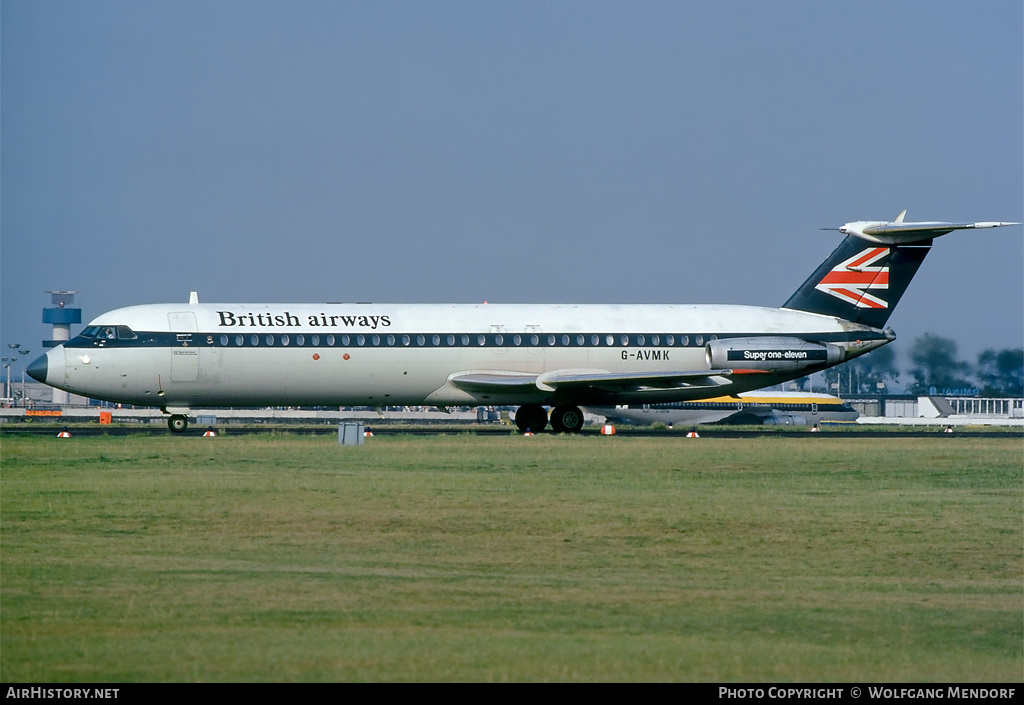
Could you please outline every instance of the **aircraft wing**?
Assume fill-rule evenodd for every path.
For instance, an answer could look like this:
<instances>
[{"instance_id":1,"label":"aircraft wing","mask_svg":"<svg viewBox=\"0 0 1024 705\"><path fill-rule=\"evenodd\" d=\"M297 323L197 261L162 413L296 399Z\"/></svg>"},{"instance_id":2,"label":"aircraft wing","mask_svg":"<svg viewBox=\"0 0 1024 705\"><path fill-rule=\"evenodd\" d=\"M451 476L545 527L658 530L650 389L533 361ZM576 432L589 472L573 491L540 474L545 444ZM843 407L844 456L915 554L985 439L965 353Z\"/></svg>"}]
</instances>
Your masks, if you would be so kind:
<instances>
[{"instance_id":1,"label":"aircraft wing","mask_svg":"<svg viewBox=\"0 0 1024 705\"><path fill-rule=\"evenodd\" d=\"M666 371L646 373L611 373L598 370L569 370L548 372L538 376L537 387L544 391L551 391L575 388L594 388L609 392L641 391L647 389L669 389L689 387L714 387L729 383L720 376L732 374L732 369L685 371Z\"/></svg>"},{"instance_id":2,"label":"aircraft wing","mask_svg":"<svg viewBox=\"0 0 1024 705\"><path fill-rule=\"evenodd\" d=\"M690 387L715 387L729 383L723 377L732 373L731 369L688 371L666 371L646 373L612 373L602 370L579 369L575 370L558 370L540 374L531 374L499 371L461 374L451 378L452 384L466 391L477 392L503 392L507 393L545 391L591 388L613 393L651 389L674 389Z\"/></svg>"}]
</instances>

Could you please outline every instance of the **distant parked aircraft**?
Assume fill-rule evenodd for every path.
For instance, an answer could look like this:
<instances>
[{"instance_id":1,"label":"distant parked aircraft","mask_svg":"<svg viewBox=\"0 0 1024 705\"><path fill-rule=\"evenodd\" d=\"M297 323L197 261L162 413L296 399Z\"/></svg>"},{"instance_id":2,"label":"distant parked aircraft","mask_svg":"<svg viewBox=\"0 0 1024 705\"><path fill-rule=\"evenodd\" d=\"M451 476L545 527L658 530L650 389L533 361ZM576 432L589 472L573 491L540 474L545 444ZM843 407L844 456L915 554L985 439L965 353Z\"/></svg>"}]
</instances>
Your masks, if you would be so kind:
<instances>
[{"instance_id":1,"label":"distant parked aircraft","mask_svg":"<svg viewBox=\"0 0 1024 705\"><path fill-rule=\"evenodd\" d=\"M840 398L825 394L771 391L744 392L734 397L724 396L701 400L645 405L621 405L613 407L585 407L590 413L605 417L612 424L629 423L647 425L659 422L669 425L689 425L723 423L731 424L808 426L824 422L855 422L860 414Z\"/></svg>"}]
</instances>

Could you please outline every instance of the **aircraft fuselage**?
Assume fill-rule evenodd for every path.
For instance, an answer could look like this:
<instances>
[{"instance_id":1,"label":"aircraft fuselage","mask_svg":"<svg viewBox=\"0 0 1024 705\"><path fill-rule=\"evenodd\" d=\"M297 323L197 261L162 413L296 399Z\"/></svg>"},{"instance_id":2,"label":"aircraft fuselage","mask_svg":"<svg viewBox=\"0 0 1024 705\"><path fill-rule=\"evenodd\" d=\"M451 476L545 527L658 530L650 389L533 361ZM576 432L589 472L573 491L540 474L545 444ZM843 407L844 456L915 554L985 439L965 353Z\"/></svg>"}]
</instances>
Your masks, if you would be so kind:
<instances>
[{"instance_id":1,"label":"aircraft fuselage","mask_svg":"<svg viewBox=\"0 0 1024 705\"><path fill-rule=\"evenodd\" d=\"M889 341L884 332L836 318L797 311L746 306L714 305L256 304L139 305L112 311L93 320L85 331L99 330L98 335L80 336L47 354L47 383L82 395L125 403L165 407L294 405L428 405L533 404L648 403L694 399L757 388L805 375L824 366L815 360L781 370L761 369L724 378L712 390L699 386L603 390L599 386L569 391L515 388L470 389L451 383L452 377L493 371L539 375L552 370L595 370L611 373L709 370L706 346L713 340L790 338L832 344L857 355Z\"/></svg>"}]
</instances>

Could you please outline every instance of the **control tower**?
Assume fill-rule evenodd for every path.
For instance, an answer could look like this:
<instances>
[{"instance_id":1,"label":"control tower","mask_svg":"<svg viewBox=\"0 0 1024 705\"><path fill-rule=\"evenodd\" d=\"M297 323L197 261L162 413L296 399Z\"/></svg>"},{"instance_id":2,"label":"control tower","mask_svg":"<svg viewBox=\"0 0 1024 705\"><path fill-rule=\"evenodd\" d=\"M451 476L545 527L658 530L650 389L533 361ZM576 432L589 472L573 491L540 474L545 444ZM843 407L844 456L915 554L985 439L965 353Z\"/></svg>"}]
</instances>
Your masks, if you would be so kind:
<instances>
[{"instance_id":1,"label":"control tower","mask_svg":"<svg viewBox=\"0 0 1024 705\"><path fill-rule=\"evenodd\" d=\"M51 295L53 307L43 309L43 323L52 324L52 339L43 341L44 348L52 348L71 339L71 324L81 324L81 309L73 307L75 291L46 291ZM66 391L54 389L53 404L67 404L69 395Z\"/></svg>"}]
</instances>

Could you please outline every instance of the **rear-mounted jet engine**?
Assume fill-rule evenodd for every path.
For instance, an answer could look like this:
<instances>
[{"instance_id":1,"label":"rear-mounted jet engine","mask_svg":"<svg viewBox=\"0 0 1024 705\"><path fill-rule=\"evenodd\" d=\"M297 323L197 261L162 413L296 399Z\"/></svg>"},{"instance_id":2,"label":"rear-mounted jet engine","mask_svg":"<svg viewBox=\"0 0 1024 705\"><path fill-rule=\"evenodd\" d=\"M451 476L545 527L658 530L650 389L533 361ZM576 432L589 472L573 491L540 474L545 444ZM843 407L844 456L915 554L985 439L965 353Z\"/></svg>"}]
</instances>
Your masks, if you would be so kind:
<instances>
[{"instance_id":1,"label":"rear-mounted jet engine","mask_svg":"<svg viewBox=\"0 0 1024 705\"><path fill-rule=\"evenodd\" d=\"M706 345L706 361L711 369L731 368L738 370L749 369L767 372L783 372L837 364L844 360L844 348L830 343L817 343L789 337L758 337L722 339L711 341Z\"/></svg>"}]
</instances>

